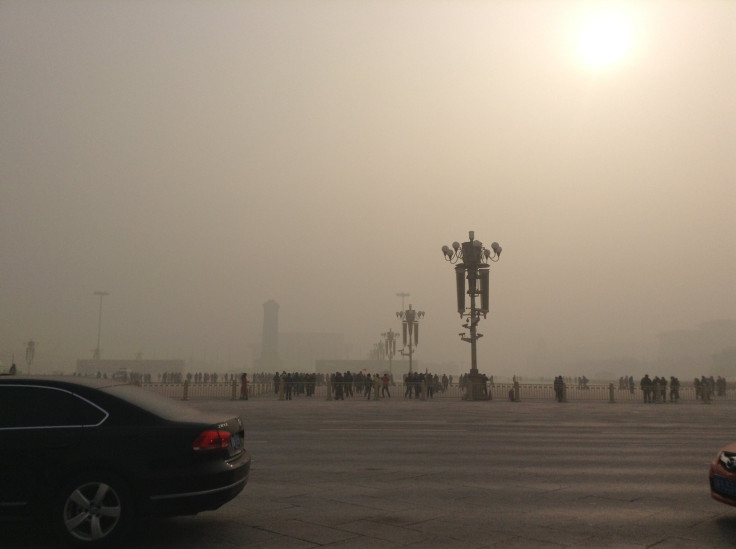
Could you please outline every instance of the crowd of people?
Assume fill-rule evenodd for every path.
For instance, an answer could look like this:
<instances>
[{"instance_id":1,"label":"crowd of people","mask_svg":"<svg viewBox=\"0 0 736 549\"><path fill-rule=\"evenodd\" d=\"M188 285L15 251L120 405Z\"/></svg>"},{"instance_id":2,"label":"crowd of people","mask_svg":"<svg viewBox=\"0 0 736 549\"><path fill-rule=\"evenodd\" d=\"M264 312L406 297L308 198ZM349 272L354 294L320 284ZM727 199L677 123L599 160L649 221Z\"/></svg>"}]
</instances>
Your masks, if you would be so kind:
<instances>
[{"instance_id":1,"label":"crowd of people","mask_svg":"<svg viewBox=\"0 0 736 549\"><path fill-rule=\"evenodd\" d=\"M344 373L338 372L330 376L331 397L335 400L343 400L347 397L363 397L369 400L372 398L376 400L384 397L391 398L390 388L393 383L392 377L385 373L382 375L378 373L372 376L370 373L364 374L360 372L354 375L349 371Z\"/></svg>"},{"instance_id":2,"label":"crowd of people","mask_svg":"<svg viewBox=\"0 0 736 549\"><path fill-rule=\"evenodd\" d=\"M725 396L727 388L727 383L725 378L720 376L715 380L712 375L708 377L702 376L698 379L696 376L693 381L693 387L695 388L696 398L707 403L715 396L721 397Z\"/></svg>"},{"instance_id":3,"label":"crowd of people","mask_svg":"<svg viewBox=\"0 0 736 549\"><path fill-rule=\"evenodd\" d=\"M633 376L621 376L618 381L618 386L619 390L627 390L631 392L629 393L634 393L636 388L636 384Z\"/></svg>"},{"instance_id":4,"label":"crowd of people","mask_svg":"<svg viewBox=\"0 0 736 549\"><path fill-rule=\"evenodd\" d=\"M271 374L256 374L247 382L272 383L273 392L286 401L302 395L309 397L314 395L315 388L329 384L331 398L338 400L361 397L367 399L392 398L392 388L398 387L395 379L388 373L350 372L336 372L332 374L322 374L284 371ZM403 376L402 385L398 394L403 393L403 398L432 398L435 394L445 392L452 384L452 376L417 372L411 372Z\"/></svg>"},{"instance_id":5,"label":"crowd of people","mask_svg":"<svg viewBox=\"0 0 736 549\"><path fill-rule=\"evenodd\" d=\"M211 373L203 372L197 372L193 374L191 373L186 373L186 379L195 383L217 383L218 381L227 382L236 381L237 375L233 373L229 374L227 373L219 375L215 372Z\"/></svg>"},{"instance_id":6,"label":"crowd of people","mask_svg":"<svg viewBox=\"0 0 736 549\"><path fill-rule=\"evenodd\" d=\"M258 383L273 383L273 392L286 400L302 395L309 397L314 395L316 386L330 385L330 398L337 400L352 398L378 399L392 397L391 390L398 385L388 373L379 374L342 372L331 374L284 372L274 374L255 374L252 380ZM453 376L416 372L404 374L399 394L403 393L403 398L414 399L432 398L435 394L445 392L453 383ZM675 376L650 378L648 374L637 383L645 403L677 403L680 399L680 380ZM720 376L716 378L702 376L693 380L696 399L708 402L715 396L725 396L727 387L726 379ZM583 390L589 389L589 381L586 376L570 377L556 376L553 383L555 399L559 402L565 402L568 384ZM621 376L618 381L618 388L634 394L637 386L633 376ZM486 398L491 398L491 391L494 385L494 378L482 375ZM241 375L241 398L247 398L249 380L246 374ZM457 386L462 390L468 382L467 375L460 375Z\"/></svg>"},{"instance_id":7,"label":"crowd of people","mask_svg":"<svg viewBox=\"0 0 736 549\"><path fill-rule=\"evenodd\" d=\"M654 377L652 380L647 373L640 381L640 388L642 392L643 399L645 403L663 403L667 402L667 390L669 385L669 402L674 403L678 402L680 397L679 392L680 386L680 382L678 378L674 376L670 376L669 384L666 377Z\"/></svg>"},{"instance_id":8,"label":"crowd of people","mask_svg":"<svg viewBox=\"0 0 736 549\"><path fill-rule=\"evenodd\" d=\"M318 381L318 376L322 382L324 378L314 373L301 373L297 372L289 373L285 371L280 374L277 371L272 378L274 392L287 400L291 400L293 396L303 395L310 397L314 395L315 387Z\"/></svg>"},{"instance_id":9,"label":"crowd of people","mask_svg":"<svg viewBox=\"0 0 736 549\"><path fill-rule=\"evenodd\" d=\"M618 381L618 390L627 391L633 395L638 387L641 392L644 403L677 403L680 399L681 382L676 376L670 376L669 381L665 376L651 378L646 373L637 384L632 376L621 376ZM727 385L725 377L719 376L717 378L702 376L699 378L695 377L692 384L696 400L708 402L715 396L726 397ZM556 376L553 383L555 398L559 402L565 402L569 378ZM584 377L575 378L577 389L588 389L588 380Z\"/></svg>"},{"instance_id":10,"label":"crowd of people","mask_svg":"<svg viewBox=\"0 0 736 549\"><path fill-rule=\"evenodd\" d=\"M182 383L186 380L191 383L206 383L229 382L236 381L239 376L234 373L219 374L215 372L210 373L206 372L189 372L185 374L181 372L164 372L155 374L155 382L162 383L169 383L173 384ZM133 383L150 383L154 382L154 377L152 374L132 371L128 370L121 370L112 373L109 377L107 372L102 372L98 371L94 376L100 379L108 379L108 377L118 380L127 381ZM88 378L91 374L85 374ZM76 371L73 375L78 375Z\"/></svg>"},{"instance_id":11,"label":"crowd of people","mask_svg":"<svg viewBox=\"0 0 736 549\"><path fill-rule=\"evenodd\" d=\"M444 393L452 384L452 376L434 374L417 372L410 372L404 376L404 398L420 398L424 395L426 397L432 398L435 393Z\"/></svg>"},{"instance_id":12,"label":"crowd of people","mask_svg":"<svg viewBox=\"0 0 736 549\"><path fill-rule=\"evenodd\" d=\"M643 398L645 403L663 403L667 402L674 403L678 402L680 398L680 380L674 376L670 376L669 383L665 376L650 378L647 373L641 380L639 385L642 392ZM695 377L692 384L695 394L696 399L706 403L711 401L714 396L722 397L726 396L727 384L725 377L720 376L716 379L712 376L707 377L704 375L699 378ZM633 393L633 384L630 383L631 389Z\"/></svg>"},{"instance_id":13,"label":"crowd of people","mask_svg":"<svg viewBox=\"0 0 736 549\"><path fill-rule=\"evenodd\" d=\"M299 396L313 397L316 387L329 385L331 399L359 398L374 399L402 396L407 399L426 399L447 391L453 384L453 375L439 375L426 372L409 372L398 384L389 373L341 372L330 374L303 372L254 373L250 379L247 374L194 372L166 372L154 375L127 371L126 381L136 383L152 383L154 378L161 383L179 384L185 381L196 384L225 382L230 383L239 381L241 399L248 399L250 384L260 384L258 392L273 390L276 395L286 400ZM652 378L647 373L637 383L632 375L618 377L618 390L633 393L640 389L644 403L677 403L680 399L681 382L676 376L656 376ZM725 397L727 389L726 377L701 376L693 378L692 387L696 399L708 403L715 397ZM555 399L560 402L565 401L569 386L581 390L589 389L589 381L586 376L571 377L555 376L553 384ZM490 399L494 385L494 377L481 374L486 398ZM467 373L459 376L457 385L461 392L465 390L469 378ZM96 377L107 378L108 374L97 372ZM112 375L114 379L119 376L119 372ZM513 400L512 389L508 397ZM514 375L514 382L518 381Z\"/></svg>"}]
</instances>

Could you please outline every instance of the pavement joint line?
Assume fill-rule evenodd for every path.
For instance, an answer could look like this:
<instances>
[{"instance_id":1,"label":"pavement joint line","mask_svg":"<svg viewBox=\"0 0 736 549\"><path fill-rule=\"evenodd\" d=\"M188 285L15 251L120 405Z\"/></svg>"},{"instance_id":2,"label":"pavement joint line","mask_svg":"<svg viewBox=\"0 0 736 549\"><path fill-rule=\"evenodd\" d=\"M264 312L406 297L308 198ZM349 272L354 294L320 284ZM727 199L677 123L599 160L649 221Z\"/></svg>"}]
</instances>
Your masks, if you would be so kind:
<instances>
[{"instance_id":1,"label":"pavement joint line","mask_svg":"<svg viewBox=\"0 0 736 549\"><path fill-rule=\"evenodd\" d=\"M370 428L361 427L357 428L320 428L319 431L361 431L359 432L371 431L388 432L386 431L401 432L409 432L413 433L420 432L440 432L444 433L453 432L467 432L469 429L434 429L426 428L428 429L405 428Z\"/></svg>"},{"instance_id":2,"label":"pavement joint line","mask_svg":"<svg viewBox=\"0 0 736 549\"><path fill-rule=\"evenodd\" d=\"M366 419L362 421L365 423L377 423L404 424L402 423L411 424L430 424L434 425L439 424L446 424L450 423L446 420L439 420L435 421L429 420L416 420L394 419ZM336 419L326 419L321 421L324 423L343 423L348 420Z\"/></svg>"}]
</instances>

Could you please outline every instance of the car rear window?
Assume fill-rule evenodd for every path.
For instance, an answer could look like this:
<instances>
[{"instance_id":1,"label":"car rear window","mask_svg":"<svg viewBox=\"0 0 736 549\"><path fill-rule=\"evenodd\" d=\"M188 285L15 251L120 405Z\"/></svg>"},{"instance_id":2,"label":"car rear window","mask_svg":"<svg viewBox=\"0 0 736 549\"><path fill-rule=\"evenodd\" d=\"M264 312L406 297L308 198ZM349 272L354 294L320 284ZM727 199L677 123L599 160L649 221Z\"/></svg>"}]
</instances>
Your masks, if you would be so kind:
<instances>
[{"instance_id":1,"label":"car rear window","mask_svg":"<svg viewBox=\"0 0 736 549\"><path fill-rule=\"evenodd\" d=\"M182 403L146 390L134 385L115 385L107 387L100 388L101 391L128 402L144 410L164 419L174 421L203 421L203 414L197 410Z\"/></svg>"},{"instance_id":2,"label":"car rear window","mask_svg":"<svg viewBox=\"0 0 736 549\"><path fill-rule=\"evenodd\" d=\"M66 390L52 387L25 385L0 385L0 427L11 428L65 427L74 426L92 426L100 424L107 416L106 412L97 406L84 399L73 394Z\"/></svg>"}]
</instances>

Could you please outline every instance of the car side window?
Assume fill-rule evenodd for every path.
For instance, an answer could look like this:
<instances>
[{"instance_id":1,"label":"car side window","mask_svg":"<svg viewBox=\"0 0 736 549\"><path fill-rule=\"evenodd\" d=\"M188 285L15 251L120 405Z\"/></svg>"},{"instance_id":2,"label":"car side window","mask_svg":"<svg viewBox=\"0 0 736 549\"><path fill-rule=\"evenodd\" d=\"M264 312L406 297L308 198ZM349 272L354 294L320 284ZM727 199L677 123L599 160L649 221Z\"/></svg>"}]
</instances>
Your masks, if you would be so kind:
<instances>
[{"instance_id":1,"label":"car side window","mask_svg":"<svg viewBox=\"0 0 736 549\"><path fill-rule=\"evenodd\" d=\"M0 428L58 427L86 425L95 425L104 420L106 413L90 403L67 391L50 387L46 387L26 385L1 385L0 390Z\"/></svg>"}]
</instances>

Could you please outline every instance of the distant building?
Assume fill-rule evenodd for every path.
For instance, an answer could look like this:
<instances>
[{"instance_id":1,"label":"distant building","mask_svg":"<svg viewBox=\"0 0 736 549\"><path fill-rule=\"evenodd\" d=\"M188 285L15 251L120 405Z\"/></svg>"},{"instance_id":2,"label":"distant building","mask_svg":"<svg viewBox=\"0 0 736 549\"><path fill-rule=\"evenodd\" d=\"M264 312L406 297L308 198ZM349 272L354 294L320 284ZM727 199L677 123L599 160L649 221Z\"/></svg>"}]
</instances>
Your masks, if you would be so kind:
<instances>
[{"instance_id":1,"label":"distant building","mask_svg":"<svg viewBox=\"0 0 736 549\"><path fill-rule=\"evenodd\" d=\"M273 300L269 300L263 304L264 312L263 330L259 354L254 362L255 371L264 372L278 371L282 369L282 362L279 356L279 331L278 318L279 306L277 302Z\"/></svg>"},{"instance_id":2,"label":"distant building","mask_svg":"<svg viewBox=\"0 0 736 549\"><path fill-rule=\"evenodd\" d=\"M183 374L184 370L184 360L77 360L76 367L76 373L85 376L95 376L99 373L108 377L124 372L136 374L151 375L155 381L159 375L166 373Z\"/></svg>"},{"instance_id":3,"label":"distant building","mask_svg":"<svg viewBox=\"0 0 736 549\"><path fill-rule=\"evenodd\" d=\"M658 361L664 365L679 366L680 371L686 370L690 375L702 375L711 372L718 375L736 376L736 363L729 364L729 358L733 356L736 348L736 319L726 319L706 322L698 325L696 329L670 331L659 334L659 354Z\"/></svg>"},{"instance_id":4,"label":"distant building","mask_svg":"<svg viewBox=\"0 0 736 549\"><path fill-rule=\"evenodd\" d=\"M343 334L310 332L296 333L280 333L278 319L279 306L277 302L269 299L264 305L264 316L263 331L260 345L253 346L254 353L253 368L254 372L273 372L287 370L291 372L315 372L315 361L323 359L346 360L349 355L349 346L345 343Z\"/></svg>"},{"instance_id":5,"label":"distant building","mask_svg":"<svg viewBox=\"0 0 736 549\"><path fill-rule=\"evenodd\" d=\"M254 372L270 372L280 370L307 372L315 372L315 361L324 359L339 360L346 360L349 355L350 346L344 342L344 334L334 333L306 333L283 333L279 334L278 354L279 358L278 367L275 363L271 363L271 367L263 367L267 364L257 358L254 361ZM262 356L261 348L256 346L254 349L256 357Z\"/></svg>"},{"instance_id":6,"label":"distant building","mask_svg":"<svg viewBox=\"0 0 736 549\"><path fill-rule=\"evenodd\" d=\"M319 360L346 360L349 356L349 345L345 343L343 334L335 333L285 333L281 334L281 344L280 351L285 367L293 371L300 371L315 372L315 362Z\"/></svg>"}]
</instances>

